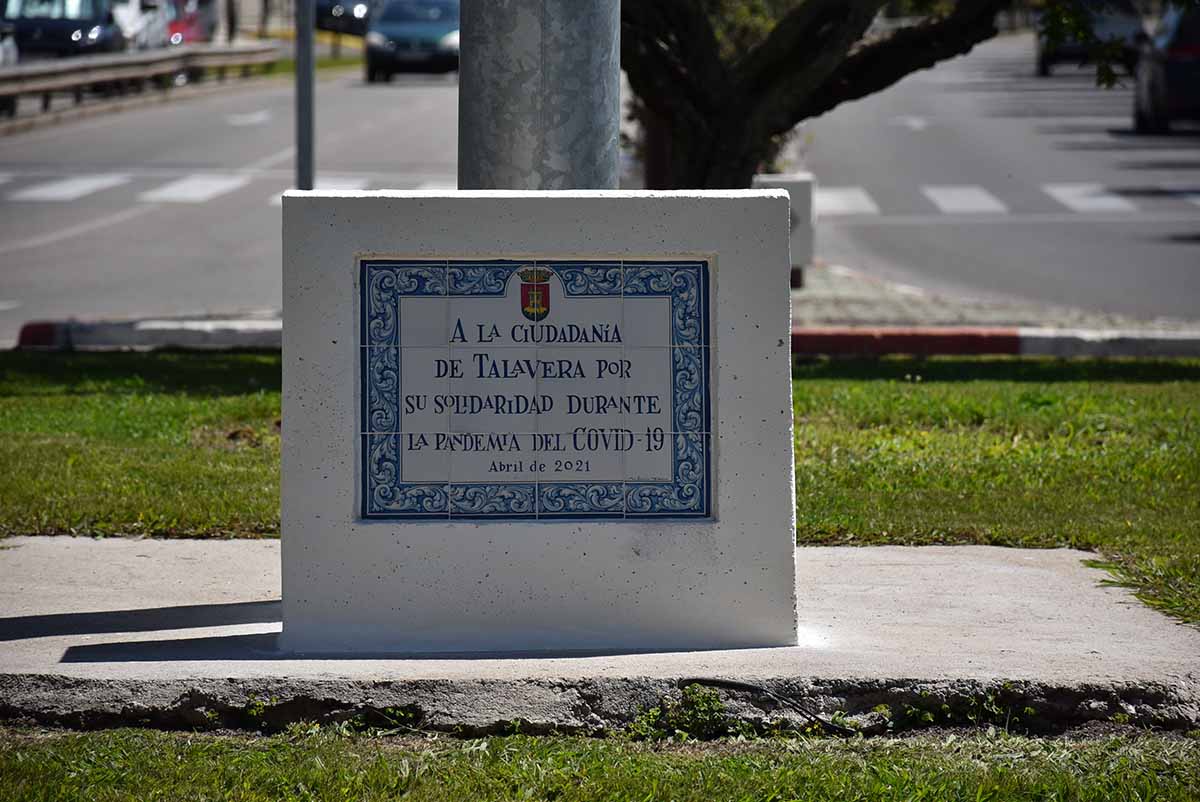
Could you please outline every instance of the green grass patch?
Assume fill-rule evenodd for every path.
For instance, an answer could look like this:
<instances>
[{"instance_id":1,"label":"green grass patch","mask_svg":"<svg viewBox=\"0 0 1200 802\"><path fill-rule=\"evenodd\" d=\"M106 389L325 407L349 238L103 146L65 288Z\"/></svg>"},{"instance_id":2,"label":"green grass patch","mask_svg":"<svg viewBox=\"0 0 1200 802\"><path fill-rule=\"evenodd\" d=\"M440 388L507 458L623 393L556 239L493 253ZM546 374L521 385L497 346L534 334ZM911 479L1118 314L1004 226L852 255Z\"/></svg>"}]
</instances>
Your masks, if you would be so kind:
<instances>
[{"instance_id":1,"label":"green grass patch","mask_svg":"<svg viewBox=\"0 0 1200 802\"><path fill-rule=\"evenodd\" d=\"M280 357L276 354L40 354L9 351L0 357L0 535L76 533L88 534L233 535L279 532L279 471Z\"/></svg>"},{"instance_id":2,"label":"green grass patch","mask_svg":"<svg viewBox=\"0 0 1200 802\"><path fill-rule=\"evenodd\" d=\"M1149 602L1189 621L1200 622L1200 362L1064 362L1048 360L894 360L862 362L817 362L795 370L794 395L798 541L807 544L905 544L974 543L1034 547L1068 546L1099 551L1119 576Z\"/></svg>"},{"instance_id":3,"label":"green grass patch","mask_svg":"<svg viewBox=\"0 0 1200 802\"><path fill-rule=\"evenodd\" d=\"M647 745L612 739L506 737L471 741L412 738L397 740L349 737L297 727L287 735L267 737L220 736L125 730L89 733L0 729L0 800L301 800L506 800L606 800L704 802L727 800L1042 800L1051 799L1104 802L1127 800L1192 800L1200 789L1200 742L1171 736L1133 735L1086 740L1030 739L999 734L859 740L787 739L708 745Z\"/></svg>"}]
</instances>

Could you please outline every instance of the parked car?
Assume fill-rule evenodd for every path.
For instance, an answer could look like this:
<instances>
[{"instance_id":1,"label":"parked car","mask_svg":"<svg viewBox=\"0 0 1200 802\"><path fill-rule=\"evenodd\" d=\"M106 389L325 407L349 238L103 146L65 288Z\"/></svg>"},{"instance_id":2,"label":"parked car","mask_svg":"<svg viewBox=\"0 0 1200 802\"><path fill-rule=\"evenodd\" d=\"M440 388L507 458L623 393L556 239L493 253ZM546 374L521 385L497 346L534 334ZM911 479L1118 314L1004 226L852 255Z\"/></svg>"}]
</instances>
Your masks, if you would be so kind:
<instances>
[{"instance_id":1,"label":"parked car","mask_svg":"<svg viewBox=\"0 0 1200 802\"><path fill-rule=\"evenodd\" d=\"M406 70L449 71L457 69L459 62L459 0L389 0L371 19L365 39L365 76L367 81L390 80L393 73Z\"/></svg>"},{"instance_id":2,"label":"parked car","mask_svg":"<svg viewBox=\"0 0 1200 802\"><path fill-rule=\"evenodd\" d=\"M316 0L316 27L324 30L361 36L367 32L371 10L371 3L366 0Z\"/></svg>"},{"instance_id":3,"label":"parked car","mask_svg":"<svg viewBox=\"0 0 1200 802\"><path fill-rule=\"evenodd\" d=\"M116 0L112 6L112 12L124 35L130 49L143 50L165 47L169 44L170 35L169 28L171 10L166 0Z\"/></svg>"},{"instance_id":4,"label":"parked car","mask_svg":"<svg viewBox=\"0 0 1200 802\"><path fill-rule=\"evenodd\" d=\"M1092 32L1101 43L1117 43L1121 50L1121 60L1132 74L1137 60L1139 43L1145 34L1145 23L1143 17L1130 0L1081 0L1091 19ZM1037 42L1036 71L1039 76L1050 76L1055 63L1070 62L1078 64L1087 62L1091 55L1088 43L1070 36L1059 42L1051 43L1043 34L1039 34Z\"/></svg>"},{"instance_id":5,"label":"parked car","mask_svg":"<svg viewBox=\"0 0 1200 802\"><path fill-rule=\"evenodd\" d=\"M1200 9L1193 7L1186 10L1173 5L1164 14L1153 37L1144 37L1137 68L1134 107L1134 125L1137 132L1160 133L1168 130L1173 119L1200 119Z\"/></svg>"},{"instance_id":6,"label":"parked car","mask_svg":"<svg viewBox=\"0 0 1200 802\"><path fill-rule=\"evenodd\" d=\"M11 22L0 20L0 67L16 65L19 58L19 52L16 44L15 35L16 26ZM15 117L17 106L17 97L10 95L0 96L0 115Z\"/></svg>"},{"instance_id":7,"label":"parked car","mask_svg":"<svg viewBox=\"0 0 1200 802\"><path fill-rule=\"evenodd\" d=\"M117 52L126 49L126 38L106 0L0 0L4 5L3 19L15 25L15 39L23 59L51 56L68 56L91 53Z\"/></svg>"},{"instance_id":8,"label":"parked car","mask_svg":"<svg viewBox=\"0 0 1200 802\"><path fill-rule=\"evenodd\" d=\"M168 6L172 11L168 27L169 40L171 45L211 41L215 32L216 20L212 2L203 3L198 0L168 0Z\"/></svg>"}]
</instances>

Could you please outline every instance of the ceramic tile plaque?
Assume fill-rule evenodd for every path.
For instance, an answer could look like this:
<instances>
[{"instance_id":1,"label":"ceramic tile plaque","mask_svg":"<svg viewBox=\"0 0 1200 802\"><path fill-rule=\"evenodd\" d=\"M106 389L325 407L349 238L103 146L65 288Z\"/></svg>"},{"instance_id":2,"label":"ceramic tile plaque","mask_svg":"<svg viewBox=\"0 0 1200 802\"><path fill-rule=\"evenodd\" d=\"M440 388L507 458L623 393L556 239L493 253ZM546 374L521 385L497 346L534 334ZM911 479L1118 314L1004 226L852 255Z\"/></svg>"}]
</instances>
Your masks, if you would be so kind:
<instances>
[{"instance_id":1,"label":"ceramic tile plaque","mask_svg":"<svg viewBox=\"0 0 1200 802\"><path fill-rule=\"evenodd\" d=\"M442 260L373 258L360 260L360 514L363 519L560 520L704 519L712 516L713 475L711 411L709 264L702 260Z\"/></svg>"}]
</instances>

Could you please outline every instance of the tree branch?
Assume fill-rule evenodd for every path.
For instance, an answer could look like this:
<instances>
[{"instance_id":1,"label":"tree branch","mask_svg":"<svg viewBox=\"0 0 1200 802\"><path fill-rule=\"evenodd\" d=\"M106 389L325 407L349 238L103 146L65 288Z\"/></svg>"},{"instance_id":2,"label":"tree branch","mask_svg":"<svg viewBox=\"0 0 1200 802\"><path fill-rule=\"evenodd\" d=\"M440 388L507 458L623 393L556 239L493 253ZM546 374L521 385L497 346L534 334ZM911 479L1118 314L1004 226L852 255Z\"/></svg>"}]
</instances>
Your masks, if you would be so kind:
<instances>
[{"instance_id":1,"label":"tree branch","mask_svg":"<svg viewBox=\"0 0 1200 802\"><path fill-rule=\"evenodd\" d=\"M899 29L884 39L863 43L854 48L842 62L819 86L803 95L794 95L787 114L773 133L781 133L803 120L820 115L842 103L860 98L887 88L914 71L931 67L941 61L967 53L976 45L996 35L995 17L1006 5L1006 0L960 0L952 13L911 27Z\"/></svg>"},{"instance_id":2,"label":"tree branch","mask_svg":"<svg viewBox=\"0 0 1200 802\"><path fill-rule=\"evenodd\" d=\"M669 118L705 128L718 108L730 82L729 72L720 61L717 40L708 17L699 0L627 0L623 3L621 35L622 65L635 92L648 106Z\"/></svg>"}]
</instances>

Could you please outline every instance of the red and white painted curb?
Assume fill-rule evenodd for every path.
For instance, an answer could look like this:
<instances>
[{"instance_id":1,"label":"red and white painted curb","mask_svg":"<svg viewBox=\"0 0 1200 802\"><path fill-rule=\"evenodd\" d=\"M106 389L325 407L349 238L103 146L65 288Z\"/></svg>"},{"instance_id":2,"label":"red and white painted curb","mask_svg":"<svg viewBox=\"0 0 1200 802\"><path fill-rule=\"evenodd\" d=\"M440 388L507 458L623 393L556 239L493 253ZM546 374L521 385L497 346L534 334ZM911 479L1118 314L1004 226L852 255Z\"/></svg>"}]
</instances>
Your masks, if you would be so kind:
<instances>
[{"instance_id":1,"label":"red and white painted curb","mask_svg":"<svg viewBox=\"0 0 1200 802\"><path fill-rule=\"evenodd\" d=\"M1029 327L894 327L846 326L842 327L799 327L792 329L791 346L792 354L817 356L952 355L1008 355L1072 357L1200 357L1200 330L1186 331L1033 328ZM71 321L25 323L18 338L17 348L56 350L103 350L172 348L189 349L280 349L282 344L282 320L277 316L263 316L87 322Z\"/></svg>"},{"instance_id":2,"label":"red and white painted curb","mask_svg":"<svg viewBox=\"0 0 1200 802\"><path fill-rule=\"evenodd\" d=\"M791 349L794 355L864 356L909 355L1000 355L1078 357L1200 357L1200 330L1184 331L1094 329L1066 329L1023 327L888 327L849 326L845 327L799 327L792 330Z\"/></svg>"}]
</instances>

